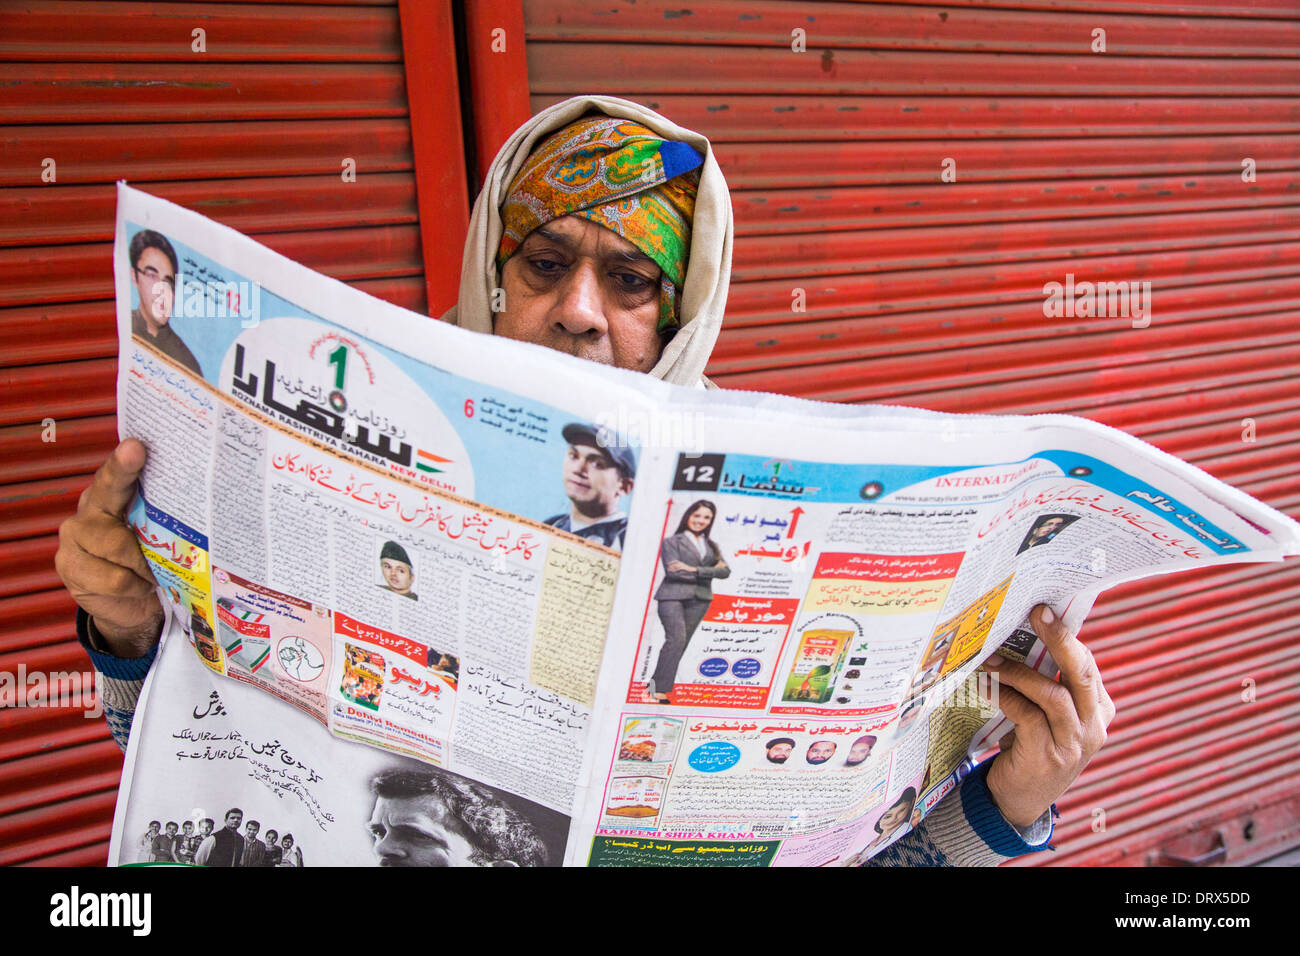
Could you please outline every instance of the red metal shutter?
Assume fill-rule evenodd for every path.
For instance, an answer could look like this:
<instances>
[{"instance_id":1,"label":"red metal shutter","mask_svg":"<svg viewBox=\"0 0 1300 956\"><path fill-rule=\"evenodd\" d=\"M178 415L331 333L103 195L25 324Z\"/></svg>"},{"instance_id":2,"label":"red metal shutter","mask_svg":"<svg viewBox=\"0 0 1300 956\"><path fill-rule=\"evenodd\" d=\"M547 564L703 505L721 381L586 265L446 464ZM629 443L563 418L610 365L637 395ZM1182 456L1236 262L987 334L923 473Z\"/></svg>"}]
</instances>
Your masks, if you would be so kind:
<instances>
[{"instance_id":1,"label":"red metal shutter","mask_svg":"<svg viewBox=\"0 0 1300 956\"><path fill-rule=\"evenodd\" d=\"M1294 303L1300 288L1300 18L1294 0L1210 4L1154 0L915 3L648 2L524 0L528 76L534 112L574 93L603 92L635 99L711 137L732 190L738 228L726 325L707 372L723 387L769 390L824 400L908 404L959 412L1079 414L1130 431L1295 516L1300 516L1300 328ZM1100 600L1084 632L1119 708L1107 746L1062 802L1054 853L1035 854L1023 865L1167 862L1170 856L1246 864L1300 843L1300 628L1300 562L1178 575L1117 589ZM1127 319L1046 319L1043 286L1070 273L1091 281L1151 280L1154 319L1136 330ZM806 292L806 312L791 311L796 289ZM941 180L945 159L955 163L956 181ZM1105 32L1105 52L1093 52L1097 29Z\"/></svg>"},{"instance_id":2,"label":"red metal shutter","mask_svg":"<svg viewBox=\"0 0 1300 956\"><path fill-rule=\"evenodd\" d=\"M114 223L114 180L122 179L251 234L292 258L408 308L440 312L453 303L468 213L450 10L446 3L420 3L403 21L396 1L326 4L35 2L0 10L0 219L0 598L0 672L82 672L90 669L72 634L74 606L53 569L57 524L76 509L77 497L116 442L114 379L116 347L110 257ZM86 719L79 707L39 706L0 710L0 863L103 864L122 758L102 719ZM55 420L55 442L41 441L45 419ZM355 161L356 182L343 181L343 161ZM54 182L41 180L46 158L54 160Z\"/></svg>"}]
</instances>

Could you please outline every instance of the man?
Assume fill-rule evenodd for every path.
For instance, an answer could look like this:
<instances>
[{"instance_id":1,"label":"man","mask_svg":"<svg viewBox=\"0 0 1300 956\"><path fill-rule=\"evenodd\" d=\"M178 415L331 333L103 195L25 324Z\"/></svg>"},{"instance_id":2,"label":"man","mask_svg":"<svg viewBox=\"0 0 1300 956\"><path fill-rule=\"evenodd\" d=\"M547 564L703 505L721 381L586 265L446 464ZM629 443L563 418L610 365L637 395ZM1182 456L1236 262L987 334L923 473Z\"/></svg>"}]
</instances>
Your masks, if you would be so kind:
<instances>
[{"instance_id":1,"label":"man","mask_svg":"<svg viewBox=\"0 0 1300 956\"><path fill-rule=\"evenodd\" d=\"M165 825L165 832L154 837L151 862L175 862L174 854L177 840L178 824L170 821Z\"/></svg>"},{"instance_id":2,"label":"man","mask_svg":"<svg viewBox=\"0 0 1300 956\"><path fill-rule=\"evenodd\" d=\"M295 842L292 834L287 833L282 836L279 851L279 861L276 866L282 868L303 867L303 858L301 848L295 846Z\"/></svg>"},{"instance_id":3,"label":"man","mask_svg":"<svg viewBox=\"0 0 1300 956\"><path fill-rule=\"evenodd\" d=\"M417 595L412 591L414 575L412 563L405 549L398 543L390 540L385 542L381 550L380 561L380 569L386 583L383 588L413 600L418 600Z\"/></svg>"},{"instance_id":4,"label":"man","mask_svg":"<svg viewBox=\"0 0 1300 956\"><path fill-rule=\"evenodd\" d=\"M161 822L156 820L149 823L146 833L138 842L137 862L144 863L152 862L155 841L159 834L162 826Z\"/></svg>"},{"instance_id":5,"label":"man","mask_svg":"<svg viewBox=\"0 0 1300 956\"><path fill-rule=\"evenodd\" d=\"M374 841L373 850L379 866L427 867L476 866L559 866L536 827L501 792L439 769L415 765L383 771L370 780L370 788L375 800L367 827Z\"/></svg>"},{"instance_id":6,"label":"man","mask_svg":"<svg viewBox=\"0 0 1300 956\"><path fill-rule=\"evenodd\" d=\"M132 311L132 334L138 336L201 378L202 373L194 355L169 324L174 301L178 259L170 242L158 232L145 229L133 236L128 248L134 286L139 300L139 307Z\"/></svg>"},{"instance_id":7,"label":"man","mask_svg":"<svg viewBox=\"0 0 1300 956\"><path fill-rule=\"evenodd\" d=\"M622 551L628 516L618 508L619 499L631 493L635 477L635 458L631 449L621 443L606 443L600 431L593 426L580 423L569 423L561 431L569 446L562 468L564 490L571 503L571 510L548 518L544 523Z\"/></svg>"},{"instance_id":8,"label":"man","mask_svg":"<svg viewBox=\"0 0 1300 956\"><path fill-rule=\"evenodd\" d=\"M238 832L243 816L243 811L238 808L231 808L225 816L225 827L209 835L200 846L195 856L195 863L200 866L221 867L239 867L246 847L245 839Z\"/></svg>"},{"instance_id":9,"label":"man","mask_svg":"<svg viewBox=\"0 0 1300 956\"><path fill-rule=\"evenodd\" d=\"M194 821L186 820L182 825L182 831L176 842L173 858L179 864L192 865L198 849L204 838L194 833ZM209 834L211 829L209 824Z\"/></svg>"},{"instance_id":10,"label":"man","mask_svg":"<svg viewBox=\"0 0 1300 956\"><path fill-rule=\"evenodd\" d=\"M243 867L261 867L265 861L266 847L257 837L260 830L260 822L251 819L245 827L244 848L239 864Z\"/></svg>"},{"instance_id":11,"label":"man","mask_svg":"<svg viewBox=\"0 0 1300 956\"><path fill-rule=\"evenodd\" d=\"M1053 515L1039 520L1030 530L1017 553L1021 553L1031 548L1050 542L1067 526L1077 520L1075 516L1059 515Z\"/></svg>"},{"instance_id":12,"label":"man","mask_svg":"<svg viewBox=\"0 0 1300 956\"><path fill-rule=\"evenodd\" d=\"M729 194L708 140L639 105L611 97L587 95L544 109L511 138L495 159L475 205L465 248L458 302L442 319L473 331L502 335L687 386L704 386L703 371L721 325L730 277L732 224ZM917 831L872 861L873 865L990 864L1045 847L1051 832L1050 808L1100 747L1115 711L1090 654L1046 608L1038 608L1031 624L1061 667L1060 685L1015 662L994 660L984 666L1000 676L1002 709L1018 724L1013 745L967 777L956 796L940 801ZM145 458L144 445L129 439L116 449L61 529L56 568L78 605L78 634L97 669L106 674L105 715L124 746L137 696L152 663L164 617L151 572L122 517L132 501ZM606 174L629 167L644 170L633 182ZM580 186L566 181L575 171L593 170Z\"/></svg>"},{"instance_id":13,"label":"man","mask_svg":"<svg viewBox=\"0 0 1300 956\"><path fill-rule=\"evenodd\" d=\"M278 837L277 831L273 829L267 829L265 836L265 854L261 866L265 868L277 867L281 862L283 850L277 843Z\"/></svg>"},{"instance_id":14,"label":"man","mask_svg":"<svg viewBox=\"0 0 1300 956\"><path fill-rule=\"evenodd\" d=\"M812 743L807 750L805 759L808 764L813 765L823 764L830 760L837 748L836 742L827 740L820 740Z\"/></svg>"},{"instance_id":15,"label":"man","mask_svg":"<svg viewBox=\"0 0 1300 956\"><path fill-rule=\"evenodd\" d=\"M877 739L874 735L863 735L854 741L845 760L845 766L857 766L869 758Z\"/></svg>"},{"instance_id":16,"label":"man","mask_svg":"<svg viewBox=\"0 0 1300 956\"><path fill-rule=\"evenodd\" d=\"M767 761L774 764L785 764L795 748L795 742L792 738L780 737L768 741L765 748Z\"/></svg>"}]
</instances>

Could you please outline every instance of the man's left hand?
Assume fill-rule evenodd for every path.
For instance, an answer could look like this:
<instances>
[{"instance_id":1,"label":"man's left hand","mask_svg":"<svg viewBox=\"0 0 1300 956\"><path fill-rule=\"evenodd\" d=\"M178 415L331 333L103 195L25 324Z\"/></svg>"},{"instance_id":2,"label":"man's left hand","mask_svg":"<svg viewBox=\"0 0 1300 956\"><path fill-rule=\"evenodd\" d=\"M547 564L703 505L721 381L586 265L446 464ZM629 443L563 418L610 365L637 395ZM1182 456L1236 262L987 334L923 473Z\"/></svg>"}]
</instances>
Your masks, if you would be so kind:
<instances>
[{"instance_id":1,"label":"man's left hand","mask_svg":"<svg viewBox=\"0 0 1300 956\"><path fill-rule=\"evenodd\" d=\"M1059 682L1048 678L1027 665L993 655L982 667L998 680L998 706L1017 727L1000 741L1001 751L995 758L987 776L987 785L1002 815L1015 826L1027 828L1066 791L1107 739L1106 730L1116 712L1091 652L1066 629L1065 623L1043 604L1031 613L1031 624L1060 670Z\"/></svg>"}]
</instances>

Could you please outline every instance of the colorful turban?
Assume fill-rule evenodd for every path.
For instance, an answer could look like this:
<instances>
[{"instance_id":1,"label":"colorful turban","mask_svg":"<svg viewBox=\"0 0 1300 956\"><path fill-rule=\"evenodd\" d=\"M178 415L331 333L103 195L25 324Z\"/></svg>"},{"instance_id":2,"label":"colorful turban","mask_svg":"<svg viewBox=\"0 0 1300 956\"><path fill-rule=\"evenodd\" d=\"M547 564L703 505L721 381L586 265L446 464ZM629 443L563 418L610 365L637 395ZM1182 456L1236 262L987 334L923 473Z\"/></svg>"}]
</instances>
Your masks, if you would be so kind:
<instances>
[{"instance_id":1,"label":"colorful turban","mask_svg":"<svg viewBox=\"0 0 1300 956\"><path fill-rule=\"evenodd\" d=\"M607 116L585 117L550 136L532 152L510 186L502 211L504 231L495 262L500 270L535 228L571 213L605 227L634 244L661 268L658 331L680 326L680 290L685 277L702 156L686 143L662 139L640 123Z\"/></svg>"}]
</instances>

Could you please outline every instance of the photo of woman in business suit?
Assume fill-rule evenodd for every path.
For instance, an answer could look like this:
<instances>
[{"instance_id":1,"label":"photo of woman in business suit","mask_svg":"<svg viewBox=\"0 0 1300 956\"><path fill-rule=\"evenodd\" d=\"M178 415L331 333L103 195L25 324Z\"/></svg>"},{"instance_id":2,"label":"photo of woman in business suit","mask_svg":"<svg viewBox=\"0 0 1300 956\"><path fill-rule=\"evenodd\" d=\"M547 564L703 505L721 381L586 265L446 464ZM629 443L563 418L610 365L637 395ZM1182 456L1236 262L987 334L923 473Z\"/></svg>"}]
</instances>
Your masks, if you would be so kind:
<instances>
[{"instance_id":1,"label":"photo of woman in business suit","mask_svg":"<svg viewBox=\"0 0 1300 956\"><path fill-rule=\"evenodd\" d=\"M673 535L664 539L661 545L661 559L666 575L655 594L659 618L666 634L654 672L648 683L647 691L657 702L670 703L669 695L673 690L679 663L692 636L706 613L712 597L712 579L729 577L731 569L722 558L720 549L710 536L716 513L716 506L708 500L698 500L687 509Z\"/></svg>"}]
</instances>

